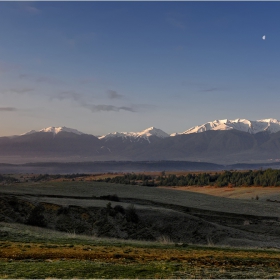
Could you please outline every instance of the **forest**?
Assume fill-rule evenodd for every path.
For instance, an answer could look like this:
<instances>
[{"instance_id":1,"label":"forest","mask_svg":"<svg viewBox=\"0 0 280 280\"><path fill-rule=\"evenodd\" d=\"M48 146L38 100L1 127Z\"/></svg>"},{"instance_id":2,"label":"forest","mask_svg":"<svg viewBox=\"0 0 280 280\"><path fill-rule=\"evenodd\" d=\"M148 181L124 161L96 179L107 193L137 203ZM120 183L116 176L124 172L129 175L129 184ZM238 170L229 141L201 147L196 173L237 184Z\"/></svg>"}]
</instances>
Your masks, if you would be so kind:
<instances>
[{"instance_id":1,"label":"forest","mask_svg":"<svg viewBox=\"0 0 280 280\"><path fill-rule=\"evenodd\" d=\"M141 174L130 173L110 178L101 179L100 181L111 183L124 184L148 186L213 186L222 187L229 186L233 187L244 186L280 186L280 170L270 169L262 170L236 171L230 171L202 173L190 173L186 175L178 175L172 174L166 175L165 172L161 172L162 175L156 176Z\"/></svg>"}]
</instances>

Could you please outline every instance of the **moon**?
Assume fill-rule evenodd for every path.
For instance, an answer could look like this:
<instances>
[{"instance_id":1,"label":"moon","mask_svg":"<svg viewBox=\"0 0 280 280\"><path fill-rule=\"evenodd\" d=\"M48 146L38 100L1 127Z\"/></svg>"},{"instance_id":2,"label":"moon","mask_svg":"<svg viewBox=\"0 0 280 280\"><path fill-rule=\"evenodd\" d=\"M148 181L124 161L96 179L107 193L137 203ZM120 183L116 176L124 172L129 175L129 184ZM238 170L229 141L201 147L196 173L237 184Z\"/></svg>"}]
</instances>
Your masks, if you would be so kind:
<instances>
[{"instance_id":1,"label":"moon","mask_svg":"<svg viewBox=\"0 0 280 280\"><path fill-rule=\"evenodd\" d=\"M264 36L263 34L262 39L265 40L266 38L265 34Z\"/></svg>"}]
</instances>

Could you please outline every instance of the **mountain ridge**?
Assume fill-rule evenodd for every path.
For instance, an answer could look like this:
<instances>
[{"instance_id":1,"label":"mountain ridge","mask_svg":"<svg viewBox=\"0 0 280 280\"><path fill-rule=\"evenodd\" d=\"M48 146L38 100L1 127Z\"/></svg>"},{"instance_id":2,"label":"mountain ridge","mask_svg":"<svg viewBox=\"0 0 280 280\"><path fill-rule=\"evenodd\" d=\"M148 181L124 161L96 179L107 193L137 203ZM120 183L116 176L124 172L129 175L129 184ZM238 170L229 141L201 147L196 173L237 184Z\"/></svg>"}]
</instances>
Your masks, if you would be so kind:
<instances>
[{"instance_id":1,"label":"mountain ridge","mask_svg":"<svg viewBox=\"0 0 280 280\"><path fill-rule=\"evenodd\" d=\"M216 120L192 127L188 129L183 132L177 132L169 134L160 129L152 126L143 130L139 132L113 132L99 136L93 135L99 139L106 139L119 137L124 138L135 138L133 139L142 138L148 140L150 137L155 136L161 138L163 138L186 134L199 133L211 130L231 130L233 129L250 133L251 134L255 134L259 132L266 131L270 133L274 133L280 131L280 121L272 118L253 121L252 120L242 119L238 118L233 120L226 119ZM52 126L38 130L32 130L23 134L19 135L7 136L10 137L15 137L19 136L32 134L40 132L51 132L54 136L61 132L70 132L79 135L86 134L76 129L70 128L64 126L60 127L56 127Z\"/></svg>"},{"instance_id":2,"label":"mountain ridge","mask_svg":"<svg viewBox=\"0 0 280 280\"><path fill-rule=\"evenodd\" d=\"M20 135L27 135L36 133L41 132L50 132L54 134L52 135L55 135L61 132L69 132L80 135L85 134L86 133L81 132L76 129L70 128L64 127L66 126L60 127L55 127L54 126L50 127L44 128L38 131L34 130L32 130Z\"/></svg>"},{"instance_id":3,"label":"mountain ridge","mask_svg":"<svg viewBox=\"0 0 280 280\"><path fill-rule=\"evenodd\" d=\"M214 130L228 130L235 129L241 131L247 132L253 134L255 134L262 131L267 131L271 133L274 133L280 131L280 122L276 119L271 118L269 119L264 119L253 121L245 119L239 119L231 120L225 119L221 120L217 120L210 122L197 126L195 126L179 134L183 134L200 133L205 131Z\"/></svg>"},{"instance_id":4,"label":"mountain ridge","mask_svg":"<svg viewBox=\"0 0 280 280\"><path fill-rule=\"evenodd\" d=\"M60 127L51 127L30 133L15 137L0 137L0 162L12 163L16 162L49 161L112 161L159 161L163 160L190 161L202 161L225 164L232 163L269 162L280 161L280 130L278 131L278 121L273 119L267 119L260 121L260 126L247 122L243 119L233 122L243 129L239 130L230 127L230 120L222 120L220 123L227 125L227 129L212 129L214 126L209 125L210 129L200 133L198 128L196 133L184 133L175 135L172 137L160 130L152 127L137 133L121 133L120 136L116 133L106 137L97 137L93 135L82 133L77 130ZM249 130L244 130L244 126L250 127L252 134ZM257 131L261 128L260 132Z\"/></svg>"}]
</instances>

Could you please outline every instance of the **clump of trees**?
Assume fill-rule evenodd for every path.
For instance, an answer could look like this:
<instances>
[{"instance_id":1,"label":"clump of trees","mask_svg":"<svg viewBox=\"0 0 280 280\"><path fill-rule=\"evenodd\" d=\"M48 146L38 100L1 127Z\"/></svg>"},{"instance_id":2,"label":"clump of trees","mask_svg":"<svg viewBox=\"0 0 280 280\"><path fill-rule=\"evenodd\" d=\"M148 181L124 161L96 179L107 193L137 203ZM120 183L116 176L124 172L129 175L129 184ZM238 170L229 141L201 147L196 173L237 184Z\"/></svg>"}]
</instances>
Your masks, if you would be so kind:
<instances>
[{"instance_id":1,"label":"clump of trees","mask_svg":"<svg viewBox=\"0 0 280 280\"><path fill-rule=\"evenodd\" d=\"M88 174L81 173L78 173L74 174L68 174L64 175L58 174L40 174L36 176L35 175L30 178L31 181L37 182L44 181L48 181L56 179L61 179L59 178L66 179L73 179L82 177L86 177L90 175Z\"/></svg>"},{"instance_id":2,"label":"clump of trees","mask_svg":"<svg viewBox=\"0 0 280 280\"><path fill-rule=\"evenodd\" d=\"M190 173L186 175L182 175L178 176L173 174L167 175L163 173L159 176L153 176L141 174L126 174L122 176L117 176L113 178L107 178L98 181L103 181L109 183L114 183L135 185L150 186L205 186L210 185L220 187L230 186L234 187L241 186L280 186L280 170L267 169L263 170L235 171L226 171L218 173Z\"/></svg>"},{"instance_id":3,"label":"clump of trees","mask_svg":"<svg viewBox=\"0 0 280 280\"><path fill-rule=\"evenodd\" d=\"M139 174L129 173L121 176L111 177L113 178L107 177L109 178L101 179L97 180L97 181L110 183L123 184L135 185L152 186L156 186L156 184L154 180L151 175Z\"/></svg>"},{"instance_id":4,"label":"clump of trees","mask_svg":"<svg viewBox=\"0 0 280 280\"><path fill-rule=\"evenodd\" d=\"M12 183L19 182L19 180L13 177L9 176L0 175L0 183Z\"/></svg>"},{"instance_id":5,"label":"clump of trees","mask_svg":"<svg viewBox=\"0 0 280 280\"><path fill-rule=\"evenodd\" d=\"M40 227L46 227L47 225L47 223L43 214L42 214L44 211L44 207L39 204L40 205L35 206L31 212L27 220L27 224Z\"/></svg>"},{"instance_id":6,"label":"clump of trees","mask_svg":"<svg viewBox=\"0 0 280 280\"><path fill-rule=\"evenodd\" d=\"M234 187L237 186L280 186L280 170L267 169L265 170L261 170L251 171L253 170L245 171L226 171L219 173L215 173L213 174L209 173L189 174L185 176L167 175L169 176L160 176L158 179L158 185L167 186L202 186L211 185L219 187L230 186Z\"/></svg>"},{"instance_id":7,"label":"clump of trees","mask_svg":"<svg viewBox=\"0 0 280 280\"><path fill-rule=\"evenodd\" d=\"M113 208L110 202L106 205L106 213L113 217L117 215L117 213L120 213L125 216L125 217L128 222L137 223L139 222L139 218L137 212L136 214L136 209L133 204L129 205L125 210L121 205L117 205Z\"/></svg>"}]
</instances>

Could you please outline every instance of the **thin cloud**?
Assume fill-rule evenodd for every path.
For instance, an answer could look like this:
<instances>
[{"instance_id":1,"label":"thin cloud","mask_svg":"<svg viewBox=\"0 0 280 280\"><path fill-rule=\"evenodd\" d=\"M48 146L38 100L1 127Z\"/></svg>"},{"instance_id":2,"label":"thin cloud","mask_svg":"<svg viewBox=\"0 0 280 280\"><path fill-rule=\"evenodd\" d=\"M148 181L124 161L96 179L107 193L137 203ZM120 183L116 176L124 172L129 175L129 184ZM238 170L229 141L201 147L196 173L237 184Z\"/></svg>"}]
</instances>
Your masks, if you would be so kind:
<instances>
[{"instance_id":1,"label":"thin cloud","mask_svg":"<svg viewBox=\"0 0 280 280\"><path fill-rule=\"evenodd\" d=\"M82 95L78 93L75 91L62 91L58 93L50 97L52 98L50 98L51 100L55 99L62 100L71 99L75 101L80 101L82 99Z\"/></svg>"},{"instance_id":2,"label":"thin cloud","mask_svg":"<svg viewBox=\"0 0 280 280\"><path fill-rule=\"evenodd\" d=\"M1 61L0 62L0 74L3 73L9 72L15 70L19 68L19 66L15 64L5 62Z\"/></svg>"},{"instance_id":3,"label":"thin cloud","mask_svg":"<svg viewBox=\"0 0 280 280\"><path fill-rule=\"evenodd\" d=\"M222 91L226 90L226 88L218 87L210 87L208 88L207 88L199 90L201 92L213 92Z\"/></svg>"},{"instance_id":4,"label":"thin cloud","mask_svg":"<svg viewBox=\"0 0 280 280\"><path fill-rule=\"evenodd\" d=\"M25 79L39 84L40 83L44 84L42 83L53 85L60 85L65 83L61 80L54 77L48 76L34 76L29 74L21 73L23 74L19 74L18 77L20 79Z\"/></svg>"},{"instance_id":5,"label":"thin cloud","mask_svg":"<svg viewBox=\"0 0 280 280\"><path fill-rule=\"evenodd\" d=\"M184 49L185 48L181 45L179 45L175 47L176 52L177 51L180 51Z\"/></svg>"},{"instance_id":6,"label":"thin cloud","mask_svg":"<svg viewBox=\"0 0 280 280\"><path fill-rule=\"evenodd\" d=\"M123 111L134 112L132 113L137 112L140 110L145 110L150 109L155 107L155 106L148 104L134 104L127 106L119 106L104 104L92 104L88 102L87 97L75 91L62 91L50 97L50 100L57 99L62 101L67 99L72 100L77 103L80 107L87 109L94 113L99 112L111 112L109 111L118 112ZM117 94L117 97L122 96L118 94L112 93L115 99Z\"/></svg>"},{"instance_id":7,"label":"thin cloud","mask_svg":"<svg viewBox=\"0 0 280 280\"><path fill-rule=\"evenodd\" d=\"M27 74L21 74L17 77L19 77L19 79L25 79L29 77L29 75Z\"/></svg>"},{"instance_id":8,"label":"thin cloud","mask_svg":"<svg viewBox=\"0 0 280 280\"><path fill-rule=\"evenodd\" d=\"M41 13L41 10L36 7L34 6L36 5L26 2L19 2L18 5L19 5L19 9L24 12L35 15Z\"/></svg>"},{"instance_id":9,"label":"thin cloud","mask_svg":"<svg viewBox=\"0 0 280 280\"><path fill-rule=\"evenodd\" d=\"M185 24L181 21L173 17L169 17L166 19L168 23L175 27L180 29L184 29L186 28Z\"/></svg>"},{"instance_id":10,"label":"thin cloud","mask_svg":"<svg viewBox=\"0 0 280 280\"><path fill-rule=\"evenodd\" d=\"M45 76L41 76L43 77L39 77L34 80L38 83L44 83L53 85L62 84L64 83L60 80L52 77Z\"/></svg>"},{"instance_id":11,"label":"thin cloud","mask_svg":"<svg viewBox=\"0 0 280 280\"><path fill-rule=\"evenodd\" d=\"M107 94L110 99L120 99L124 96L122 95L117 93L117 92L113 90L109 90L108 89Z\"/></svg>"},{"instance_id":12,"label":"thin cloud","mask_svg":"<svg viewBox=\"0 0 280 280\"><path fill-rule=\"evenodd\" d=\"M199 87L201 88L202 87L210 87L210 85L204 82L187 81L182 81L181 84L183 86Z\"/></svg>"},{"instance_id":13,"label":"thin cloud","mask_svg":"<svg viewBox=\"0 0 280 280\"><path fill-rule=\"evenodd\" d=\"M1 93L11 93L22 94L31 92L35 90L34 88L24 87L22 88L13 88L7 89L2 91Z\"/></svg>"},{"instance_id":14,"label":"thin cloud","mask_svg":"<svg viewBox=\"0 0 280 280\"><path fill-rule=\"evenodd\" d=\"M94 82L95 82L95 78L91 77L92 78L88 78L82 79L78 82L81 84L88 84Z\"/></svg>"},{"instance_id":15,"label":"thin cloud","mask_svg":"<svg viewBox=\"0 0 280 280\"><path fill-rule=\"evenodd\" d=\"M26 6L25 6L24 10L32 14L37 14L41 12L42 11L37 8L33 6L29 5L28 5Z\"/></svg>"},{"instance_id":16,"label":"thin cloud","mask_svg":"<svg viewBox=\"0 0 280 280\"><path fill-rule=\"evenodd\" d=\"M227 91L231 89L231 86L229 85L225 86L221 85L214 85L210 83L205 82L187 81L182 81L181 86L187 87L191 87L193 88L193 92L203 92L208 93L222 91Z\"/></svg>"},{"instance_id":17,"label":"thin cloud","mask_svg":"<svg viewBox=\"0 0 280 280\"><path fill-rule=\"evenodd\" d=\"M122 110L124 111L135 112L136 112L134 108L133 107L121 106L120 107L111 105L96 105L83 103L81 106L88 109L92 112L99 112L103 111L107 112L112 111L118 112Z\"/></svg>"},{"instance_id":18,"label":"thin cloud","mask_svg":"<svg viewBox=\"0 0 280 280\"><path fill-rule=\"evenodd\" d=\"M222 90L218 88L213 87L215 88L210 88L199 90L202 92L212 92Z\"/></svg>"},{"instance_id":19,"label":"thin cloud","mask_svg":"<svg viewBox=\"0 0 280 280\"><path fill-rule=\"evenodd\" d=\"M96 34L94 32L90 32L88 33L80 34L74 37L70 38L65 38L66 43L71 47L76 47L76 45L87 42L92 41L94 38L95 40Z\"/></svg>"},{"instance_id":20,"label":"thin cloud","mask_svg":"<svg viewBox=\"0 0 280 280\"><path fill-rule=\"evenodd\" d=\"M8 112L17 111L17 109L13 107L0 107L0 112Z\"/></svg>"},{"instance_id":21,"label":"thin cloud","mask_svg":"<svg viewBox=\"0 0 280 280\"><path fill-rule=\"evenodd\" d=\"M138 111L144 111L155 110L156 107L157 109L157 106L152 104L133 104L132 107L134 108L135 112Z\"/></svg>"}]
</instances>

